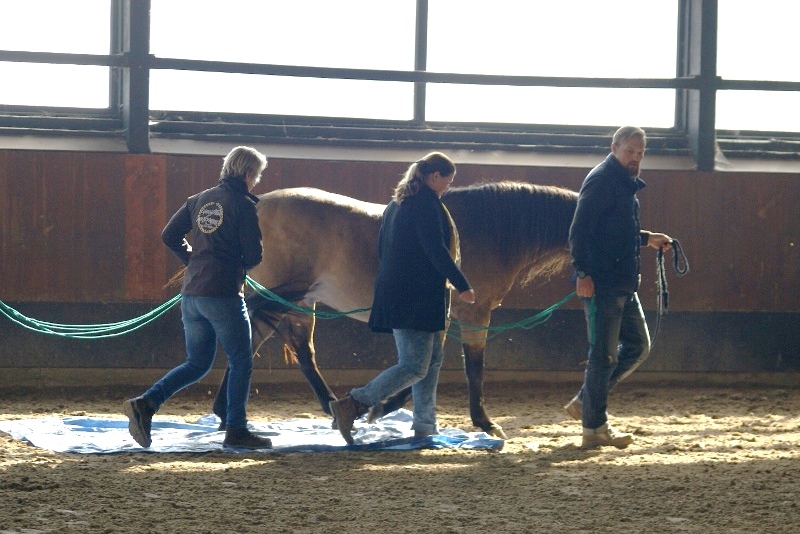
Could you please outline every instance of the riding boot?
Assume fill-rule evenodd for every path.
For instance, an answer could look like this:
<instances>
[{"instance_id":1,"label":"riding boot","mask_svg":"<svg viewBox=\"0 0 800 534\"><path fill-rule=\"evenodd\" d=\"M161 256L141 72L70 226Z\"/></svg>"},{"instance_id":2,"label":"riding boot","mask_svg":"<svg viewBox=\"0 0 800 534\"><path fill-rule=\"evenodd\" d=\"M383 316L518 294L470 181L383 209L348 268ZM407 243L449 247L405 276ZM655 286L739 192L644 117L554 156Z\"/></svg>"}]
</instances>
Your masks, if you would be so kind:
<instances>
[{"instance_id":1,"label":"riding boot","mask_svg":"<svg viewBox=\"0 0 800 534\"><path fill-rule=\"evenodd\" d=\"M354 421L367 412L369 407L359 402L349 395L340 400L332 401L329 404L330 410L336 421L340 433L348 444L354 444L354 440L351 432L353 427Z\"/></svg>"},{"instance_id":2,"label":"riding boot","mask_svg":"<svg viewBox=\"0 0 800 534\"><path fill-rule=\"evenodd\" d=\"M129 421L128 428L131 435L140 446L147 448L151 446L151 421L156 409L152 401L142 396L125 401L123 405L123 410Z\"/></svg>"}]
</instances>

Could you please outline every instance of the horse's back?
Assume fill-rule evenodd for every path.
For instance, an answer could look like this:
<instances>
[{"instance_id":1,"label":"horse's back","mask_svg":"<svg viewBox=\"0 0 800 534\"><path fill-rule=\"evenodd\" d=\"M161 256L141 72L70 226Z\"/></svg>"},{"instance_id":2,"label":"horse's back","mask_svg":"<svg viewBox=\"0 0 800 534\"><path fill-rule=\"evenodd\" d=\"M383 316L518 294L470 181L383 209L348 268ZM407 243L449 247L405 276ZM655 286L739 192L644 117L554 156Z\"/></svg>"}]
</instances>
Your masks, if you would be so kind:
<instances>
[{"instance_id":1,"label":"horse's back","mask_svg":"<svg viewBox=\"0 0 800 534\"><path fill-rule=\"evenodd\" d=\"M279 209L283 207L306 207L313 210L324 210L332 213L339 212L355 213L371 218L380 218L385 205L363 201L343 195L311 187L298 187L296 188L279 189L259 196L259 212L271 209Z\"/></svg>"}]
</instances>

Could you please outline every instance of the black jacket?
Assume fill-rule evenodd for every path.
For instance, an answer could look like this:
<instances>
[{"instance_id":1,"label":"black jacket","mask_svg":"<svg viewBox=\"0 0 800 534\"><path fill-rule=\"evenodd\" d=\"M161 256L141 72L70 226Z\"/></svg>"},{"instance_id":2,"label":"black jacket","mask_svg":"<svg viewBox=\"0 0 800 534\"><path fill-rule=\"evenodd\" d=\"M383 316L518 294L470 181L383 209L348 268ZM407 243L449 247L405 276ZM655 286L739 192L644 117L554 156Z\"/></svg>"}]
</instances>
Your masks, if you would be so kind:
<instances>
[{"instance_id":1,"label":"black jacket","mask_svg":"<svg viewBox=\"0 0 800 534\"><path fill-rule=\"evenodd\" d=\"M169 221L162 232L162 240L187 267L183 282L182 295L223 297L243 295L243 285L246 271L258 265L262 260L261 234L256 209L258 198L248 192L245 180L241 177L222 178L218 185L190 197ZM191 245L183 237L191 231Z\"/></svg>"},{"instance_id":2,"label":"black jacket","mask_svg":"<svg viewBox=\"0 0 800 534\"><path fill-rule=\"evenodd\" d=\"M471 289L470 285L450 255L450 224L441 201L431 189L425 186L417 193L403 200L401 204L392 201L384 211L379 238L379 252L380 262L374 289L374 298L368 326L374 331L390 332L394 329L409 329L431 332L444 331L449 292L445 284L448 279L459 292Z\"/></svg>"},{"instance_id":3,"label":"black jacket","mask_svg":"<svg viewBox=\"0 0 800 534\"><path fill-rule=\"evenodd\" d=\"M641 232L639 216L639 203L636 192L647 185L640 179L631 177L629 172L619 162L613 154L609 154L606 159L588 174L580 190L577 207L569 234L569 240L575 271L583 271L592 277L596 290L618 290L632 293L638 289L640 265L640 247L646 245L649 232Z\"/></svg>"}]
</instances>

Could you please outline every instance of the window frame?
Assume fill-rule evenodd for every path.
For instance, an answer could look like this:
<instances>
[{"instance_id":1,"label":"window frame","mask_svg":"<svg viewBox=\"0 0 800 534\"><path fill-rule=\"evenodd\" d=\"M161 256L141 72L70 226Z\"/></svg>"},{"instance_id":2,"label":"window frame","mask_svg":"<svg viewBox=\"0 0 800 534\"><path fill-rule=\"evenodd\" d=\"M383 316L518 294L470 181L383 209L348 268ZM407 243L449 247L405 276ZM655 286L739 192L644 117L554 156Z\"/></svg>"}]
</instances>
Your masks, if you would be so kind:
<instances>
[{"instance_id":1,"label":"window frame","mask_svg":"<svg viewBox=\"0 0 800 534\"><path fill-rule=\"evenodd\" d=\"M716 151L719 147L726 156L772 159L800 159L800 136L790 132L731 131L715 129L716 92L729 90L800 91L800 82L741 80L722 80L716 73L717 0L679 0L677 75L670 79L513 76L432 72L426 69L428 10L428 0L416 0L415 59L413 71L295 66L162 58L149 54L150 0L111 0L111 49L109 55L0 51L0 61L110 66L110 104L107 110L0 105L0 134L98 137L124 139L129 153L150 153L150 140L182 139L302 145L526 151L539 153L600 154L608 150L609 126L563 126L529 124L438 122L425 120L426 85L432 83L558 87L671 89L676 91L675 126L663 129L648 128L648 151L652 153L693 157L698 170L713 170ZM149 109L149 88L150 70L163 69L263 75L408 82L414 84L413 118L409 121L279 115L154 111Z\"/></svg>"}]
</instances>

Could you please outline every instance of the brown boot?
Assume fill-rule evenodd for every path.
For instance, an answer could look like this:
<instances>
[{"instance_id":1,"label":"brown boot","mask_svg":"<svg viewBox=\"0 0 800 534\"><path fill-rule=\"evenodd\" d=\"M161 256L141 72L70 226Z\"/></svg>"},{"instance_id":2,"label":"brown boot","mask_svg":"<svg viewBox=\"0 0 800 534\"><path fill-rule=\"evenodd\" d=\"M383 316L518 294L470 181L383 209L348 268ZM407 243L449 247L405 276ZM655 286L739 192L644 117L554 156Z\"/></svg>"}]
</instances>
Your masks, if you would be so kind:
<instances>
[{"instance_id":1,"label":"brown boot","mask_svg":"<svg viewBox=\"0 0 800 534\"><path fill-rule=\"evenodd\" d=\"M353 427L354 421L367 412L367 407L357 401L348 394L344 399L329 402L329 406L331 413L334 417L339 431L347 443L352 445L354 442L351 432Z\"/></svg>"},{"instance_id":2,"label":"brown boot","mask_svg":"<svg viewBox=\"0 0 800 534\"><path fill-rule=\"evenodd\" d=\"M140 446L147 448L151 446L151 424L152 418L156 410L150 401L144 397L137 397L124 402L123 407L123 411L130 421L128 427L131 435Z\"/></svg>"},{"instance_id":3,"label":"brown boot","mask_svg":"<svg viewBox=\"0 0 800 534\"><path fill-rule=\"evenodd\" d=\"M592 449L604 446L613 446L619 449L627 448L633 441L633 435L630 433L619 432L607 423L596 429L583 428L582 444L581 449Z\"/></svg>"}]
</instances>

